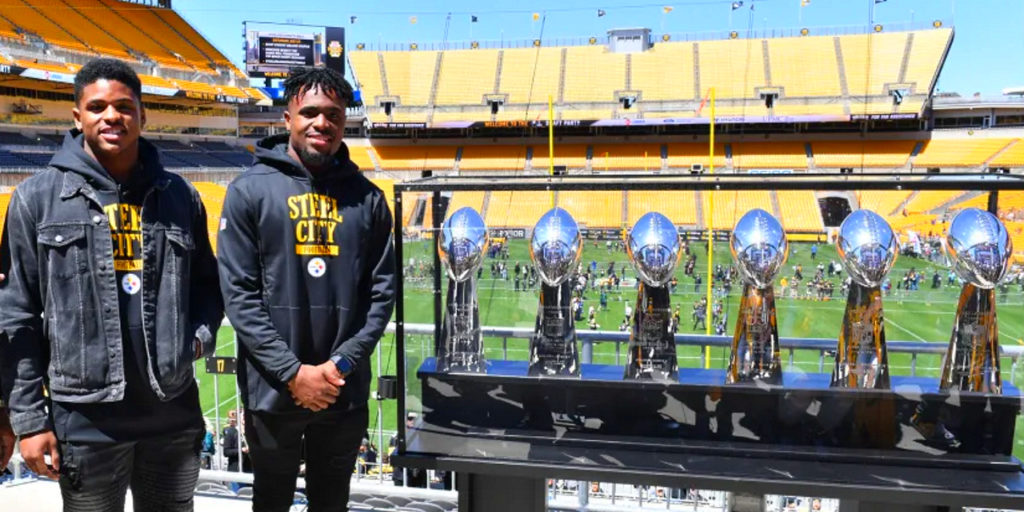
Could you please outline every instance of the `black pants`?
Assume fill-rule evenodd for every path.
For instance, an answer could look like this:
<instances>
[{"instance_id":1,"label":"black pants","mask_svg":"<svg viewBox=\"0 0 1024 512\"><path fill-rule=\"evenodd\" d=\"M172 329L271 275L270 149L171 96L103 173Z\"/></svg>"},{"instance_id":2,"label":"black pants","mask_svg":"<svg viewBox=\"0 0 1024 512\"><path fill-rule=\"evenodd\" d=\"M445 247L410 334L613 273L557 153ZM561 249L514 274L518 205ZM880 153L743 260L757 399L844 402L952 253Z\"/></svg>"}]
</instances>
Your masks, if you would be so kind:
<instances>
[{"instance_id":1,"label":"black pants","mask_svg":"<svg viewBox=\"0 0 1024 512\"><path fill-rule=\"evenodd\" d=\"M59 446L61 454L60 477L59 481L65 512L86 511L124 511L126 488L131 487L134 511L193 511L193 496L199 473L200 459L199 455L204 434L201 429L190 429L171 434L134 442L96 443L61 442Z\"/></svg>"},{"instance_id":2,"label":"black pants","mask_svg":"<svg viewBox=\"0 0 1024 512\"><path fill-rule=\"evenodd\" d=\"M306 463L306 492L310 512L347 510L350 483L360 443L368 425L368 410L365 405L359 409L347 412L329 411L295 415L283 415L246 411L246 437L253 466L254 479L253 512L287 511L293 503L300 460Z\"/></svg>"}]
</instances>

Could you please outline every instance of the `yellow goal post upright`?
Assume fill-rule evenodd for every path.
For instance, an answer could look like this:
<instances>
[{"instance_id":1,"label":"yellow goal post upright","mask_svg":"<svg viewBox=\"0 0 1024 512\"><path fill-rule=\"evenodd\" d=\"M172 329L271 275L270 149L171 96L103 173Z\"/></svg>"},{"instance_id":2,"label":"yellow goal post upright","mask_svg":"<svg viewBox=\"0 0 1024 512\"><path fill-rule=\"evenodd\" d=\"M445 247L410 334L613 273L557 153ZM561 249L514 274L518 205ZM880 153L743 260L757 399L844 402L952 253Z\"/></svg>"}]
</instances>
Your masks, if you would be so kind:
<instances>
[{"instance_id":1,"label":"yellow goal post upright","mask_svg":"<svg viewBox=\"0 0 1024 512\"><path fill-rule=\"evenodd\" d=\"M554 160L553 115L553 95L548 95L548 138L549 160L549 176L553 178L554 176ZM551 208L555 208L555 191L551 189Z\"/></svg>"},{"instance_id":2,"label":"yellow goal post upright","mask_svg":"<svg viewBox=\"0 0 1024 512\"><path fill-rule=\"evenodd\" d=\"M712 326L713 254L714 239L713 232L714 203L715 195L714 189L709 189L708 213L706 217L708 241L707 245L706 305L705 318L706 335L712 334ZM715 90L712 86L709 90L710 122L709 127L709 174L714 175L715 131ZM709 345L704 345L704 369L710 368L711 351Z\"/></svg>"}]
</instances>

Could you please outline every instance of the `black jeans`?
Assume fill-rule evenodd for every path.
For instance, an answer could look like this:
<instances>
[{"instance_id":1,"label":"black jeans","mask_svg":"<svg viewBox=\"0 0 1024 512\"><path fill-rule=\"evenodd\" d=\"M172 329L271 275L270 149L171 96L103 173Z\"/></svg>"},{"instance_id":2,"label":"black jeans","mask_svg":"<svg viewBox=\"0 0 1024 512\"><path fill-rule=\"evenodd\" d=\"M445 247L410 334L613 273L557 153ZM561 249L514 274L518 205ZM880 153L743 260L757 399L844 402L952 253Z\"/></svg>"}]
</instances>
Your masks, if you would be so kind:
<instances>
[{"instance_id":1,"label":"black jeans","mask_svg":"<svg viewBox=\"0 0 1024 512\"><path fill-rule=\"evenodd\" d=\"M193 508L193 496L199 473L200 460L199 456L204 432L200 429L190 429L140 441L109 443L93 443L61 442L60 485L65 512L88 511L124 511L126 489L131 485L134 510L143 511L192 512Z\"/></svg>"},{"instance_id":2,"label":"black jeans","mask_svg":"<svg viewBox=\"0 0 1024 512\"><path fill-rule=\"evenodd\" d=\"M306 462L306 492L310 512L347 510L350 484L360 443L368 425L368 410L365 405L358 409L346 412L326 411L322 412L284 415L245 411L246 426L245 433L254 472L253 512L268 512L287 511L293 503L300 461Z\"/></svg>"}]
</instances>

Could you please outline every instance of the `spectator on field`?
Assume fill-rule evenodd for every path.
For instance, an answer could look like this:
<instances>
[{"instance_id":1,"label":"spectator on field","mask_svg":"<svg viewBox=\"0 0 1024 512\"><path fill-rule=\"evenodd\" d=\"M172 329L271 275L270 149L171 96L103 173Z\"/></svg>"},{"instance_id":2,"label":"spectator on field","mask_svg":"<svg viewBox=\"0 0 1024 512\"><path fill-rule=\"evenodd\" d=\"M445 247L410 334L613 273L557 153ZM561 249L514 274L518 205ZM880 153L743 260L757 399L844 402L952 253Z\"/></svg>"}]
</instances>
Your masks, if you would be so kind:
<instances>
[{"instance_id":1,"label":"spectator on field","mask_svg":"<svg viewBox=\"0 0 1024 512\"><path fill-rule=\"evenodd\" d=\"M239 433L237 425L237 411L233 409L228 411L228 425L223 428L221 436L221 444L225 458L227 462L227 471L238 471L239 465Z\"/></svg>"}]
</instances>

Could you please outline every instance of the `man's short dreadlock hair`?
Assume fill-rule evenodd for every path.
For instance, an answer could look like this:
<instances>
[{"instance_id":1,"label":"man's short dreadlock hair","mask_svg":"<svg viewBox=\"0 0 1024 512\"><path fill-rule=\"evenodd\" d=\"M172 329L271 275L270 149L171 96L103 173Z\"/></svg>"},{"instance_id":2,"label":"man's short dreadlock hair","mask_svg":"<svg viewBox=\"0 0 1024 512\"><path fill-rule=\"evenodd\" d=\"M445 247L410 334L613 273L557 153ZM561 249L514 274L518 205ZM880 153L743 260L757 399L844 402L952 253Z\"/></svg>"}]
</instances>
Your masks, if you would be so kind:
<instances>
[{"instance_id":1,"label":"man's short dreadlock hair","mask_svg":"<svg viewBox=\"0 0 1024 512\"><path fill-rule=\"evenodd\" d=\"M334 70L323 67L295 67L290 70L289 76L284 82L284 99L286 103L290 103L292 99L306 92L319 88L321 92L334 95L343 101L346 106L352 106L354 99L352 87L341 74Z\"/></svg>"},{"instance_id":2,"label":"man's short dreadlock hair","mask_svg":"<svg viewBox=\"0 0 1024 512\"><path fill-rule=\"evenodd\" d=\"M98 58L90 61L81 68L77 73L74 80L74 98L76 105L79 100L85 87L102 79L119 81L128 87L140 102L142 96L140 79L132 68L122 61L110 58Z\"/></svg>"}]
</instances>

